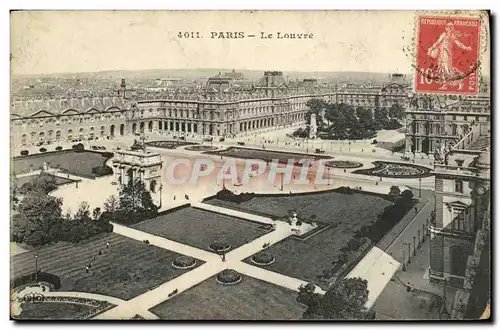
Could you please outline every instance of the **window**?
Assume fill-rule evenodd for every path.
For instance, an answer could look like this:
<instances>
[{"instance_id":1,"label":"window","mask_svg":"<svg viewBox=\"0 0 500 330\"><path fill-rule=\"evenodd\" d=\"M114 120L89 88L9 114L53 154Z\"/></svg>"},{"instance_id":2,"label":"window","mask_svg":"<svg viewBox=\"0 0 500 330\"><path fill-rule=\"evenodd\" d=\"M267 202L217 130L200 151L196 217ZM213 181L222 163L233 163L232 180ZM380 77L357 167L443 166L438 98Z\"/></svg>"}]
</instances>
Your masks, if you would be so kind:
<instances>
[{"instance_id":1,"label":"window","mask_svg":"<svg viewBox=\"0 0 500 330\"><path fill-rule=\"evenodd\" d=\"M465 210L460 208L456 209L454 208L452 212L453 212L452 229L455 230L464 231L465 229Z\"/></svg>"},{"instance_id":2,"label":"window","mask_svg":"<svg viewBox=\"0 0 500 330\"><path fill-rule=\"evenodd\" d=\"M456 120L456 115L453 115L452 118L452 120Z\"/></svg>"},{"instance_id":3,"label":"window","mask_svg":"<svg viewBox=\"0 0 500 330\"><path fill-rule=\"evenodd\" d=\"M455 192L457 193L461 193L462 195L463 191L463 184L462 180L456 180L455 183Z\"/></svg>"}]
</instances>

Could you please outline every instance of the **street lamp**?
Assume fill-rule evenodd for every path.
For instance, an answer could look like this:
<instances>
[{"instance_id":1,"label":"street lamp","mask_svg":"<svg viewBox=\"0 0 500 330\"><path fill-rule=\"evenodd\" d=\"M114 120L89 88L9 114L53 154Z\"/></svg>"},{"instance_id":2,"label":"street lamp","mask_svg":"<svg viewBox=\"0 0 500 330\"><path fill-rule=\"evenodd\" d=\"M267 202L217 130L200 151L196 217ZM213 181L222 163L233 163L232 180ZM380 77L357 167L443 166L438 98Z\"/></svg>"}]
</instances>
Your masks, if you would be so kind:
<instances>
[{"instance_id":1,"label":"street lamp","mask_svg":"<svg viewBox=\"0 0 500 330\"><path fill-rule=\"evenodd\" d=\"M403 262L403 267L402 269L405 273L406 269L405 258L405 249L403 248L403 260L402 264Z\"/></svg>"},{"instance_id":2,"label":"street lamp","mask_svg":"<svg viewBox=\"0 0 500 330\"><path fill-rule=\"evenodd\" d=\"M162 185L161 183L159 187L160 199L160 203L159 207L161 210L162 206Z\"/></svg>"},{"instance_id":3,"label":"street lamp","mask_svg":"<svg viewBox=\"0 0 500 330\"><path fill-rule=\"evenodd\" d=\"M414 249L413 250L413 256L416 256L416 243L415 245L416 238L417 237L413 236Z\"/></svg>"},{"instance_id":4,"label":"street lamp","mask_svg":"<svg viewBox=\"0 0 500 330\"><path fill-rule=\"evenodd\" d=\"M327 167L328 175L328 187L330 184L330 167Z\"/></svg>"},{"instance_id":5,"label":"street lamp","mask_svg":"<svg viewBox=\"0 0 500 330\"><path fill-rule=\"evenodd\" d=\"M408 246L408 264L411 264L411 251L410 253L411 247L411 243L403 243L404 246Z\"/></svg>"},{"instance_id":6,"label":"street lamp","mask_svg":"<svg viewBox=\"0 0 500 330\"><path fill-rule=\"evenodd\" d=\"M36 254L34 255L35 261L35 280L37 284L38 282L38 254Z\"/></svg>"},{"instance_id":7,"label":"street lamp","mask_svg":"<svg viewBox=\"0 0 500 330\"><path fill-rule=\"evenodd\" d=\"M284 177L284 173L281 173L281 191L283 191L283 185Z\"/></svg>"},{"instance_id":8,"label":"street lamp","mask_svg":"<svg viewBox=\"0 0 500 330\"><path fill-rule=\"evenodd\" d=\"M421 178L419 178L419 198L421 198Z\"/></svg>"}]
</instances>

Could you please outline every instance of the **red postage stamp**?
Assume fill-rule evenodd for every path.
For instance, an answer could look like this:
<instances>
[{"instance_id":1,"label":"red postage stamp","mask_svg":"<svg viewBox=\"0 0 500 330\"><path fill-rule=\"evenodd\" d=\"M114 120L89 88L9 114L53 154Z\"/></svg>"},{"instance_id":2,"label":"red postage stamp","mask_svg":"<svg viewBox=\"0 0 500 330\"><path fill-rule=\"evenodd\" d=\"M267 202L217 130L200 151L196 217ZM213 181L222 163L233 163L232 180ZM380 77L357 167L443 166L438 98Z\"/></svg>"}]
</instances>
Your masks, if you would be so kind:
<instances>
[{"instance_id":1,"label":"red postage stamp","mask_svg":"<svg viewBox=\"0 0 500 330\"><path fill-rule=\"evenodd\" d=\"M479 18L444 16L419 16L417 26L417 42L416 59L415 92L473 95L478 95L478 76L481 22Z\"/></svg>"}]
</instances>

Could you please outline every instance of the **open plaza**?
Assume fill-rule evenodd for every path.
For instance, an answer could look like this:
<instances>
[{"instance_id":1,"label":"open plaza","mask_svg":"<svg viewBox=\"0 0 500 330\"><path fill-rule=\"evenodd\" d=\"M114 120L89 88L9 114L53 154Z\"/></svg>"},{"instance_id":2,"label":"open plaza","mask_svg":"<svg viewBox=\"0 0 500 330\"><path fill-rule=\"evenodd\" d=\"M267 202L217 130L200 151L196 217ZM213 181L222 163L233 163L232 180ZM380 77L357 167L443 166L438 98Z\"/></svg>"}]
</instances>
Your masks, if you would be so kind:
<instances>
[{"instance_id":1,"label":"open plaza","mask_svg":"<svg viewBox=\"0 0 500 330\"><path fill-rule=\"evenodd\" d=\"M227 180L219 181L207 178L201 183L174 186L162 172L160 182L162 188L151 192L154 202L161 206L160 215L129 227L114 223L114 233L101 235L75 244L62 242L13 255L13 278L32 273L35 267L60 278L61 284L55 293L107 302L111 307L93 313L89 305L83 309L66 308L68 319L86 313L94 318L187 319L299 319L306 308L296 300L300 285L313 283L318 293L323 293L332 277L349 275L371 249L377 248L378 241L370 241L362 246L358 239L369 231L372 238L380 240L391 235L399 237L397 225L400 221L415 222L429 221L431 208L409 215L406 220L395 219L395 226L380 226L380 217L393 203L387 196L392 186L413 190L416 198L420 189L433 189L432 172L428 158L398 163L397 156L362 141L350 150L340 150L341 145L332 141L331 153L322 141L310 141L310 149L323 146L327 151L321 155L303 149L302 140L290 140L285 129L277 132L264 133L246 146L234 146L236 141L208 142L197 140L176 144L175 140L159 136L148 136L147 150L159 154L164 163L181 158L192 160L203 159L212 161L215 168L221 168L228 159L233 159L240 173L248 159L286 161L290 158L337 161L327 166L326 183L295 184L278 180L270 185L264 178L254 177L244 184ZM113 166L113 159L95 152L74 152L62 150L50 153L16 157L19 167L18 184L22 185L39 172L54 177L62 184L50 194L63 198L63 210L76 211L80 202L86 201L92 207L102 207L106 197L120 193L115 175L89 177L89 169L98 166ZM398 164L406 170L381 177L367 173L357 174L355 170L376 168L373 162L382 160L387 164ZM108 152L119 152L133 143L129 136L102 142ZM217 275L225 269L231 269L241 276L241 282L227 286L218 282ZM236 196L250 193L255 195L243 202L230 201L217 195L222 190L227 190ZM402 263L399 256L391 256L389 262L398 265L386 274L384 282L388 284ZM194 267L179 269L173 265L182 256L193 260ZM262 258L262 252L273 261L267 265L253 262ZM26 318L34 317L25 303L20 306ZM214 248L218 244L224 247L223 257ZM356 253L356 258L345 258L347 250ZM271 142L281 138L285 145L279 147ZM73 166L69 155L79 157ZM369 287L374 282L366 272ZM342 187L350 187L352 191L345 192ZM418 168L429 169L421 174ZM90 261L93 265L90 270L86 268ZM219 298L210 302L215 295ZM370 267L384 267L376 264Z\"/></svg>"}]
</instances>

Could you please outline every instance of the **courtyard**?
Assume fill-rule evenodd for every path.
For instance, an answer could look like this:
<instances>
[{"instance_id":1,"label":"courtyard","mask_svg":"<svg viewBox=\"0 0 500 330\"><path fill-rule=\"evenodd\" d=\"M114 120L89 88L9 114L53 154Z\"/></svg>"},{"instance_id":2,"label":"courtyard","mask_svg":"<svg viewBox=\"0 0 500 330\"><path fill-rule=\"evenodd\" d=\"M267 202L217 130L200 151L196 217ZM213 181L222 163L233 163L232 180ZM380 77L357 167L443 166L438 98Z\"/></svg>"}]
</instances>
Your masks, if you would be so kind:
<instances>
[{"instance_id":1,"label":"courtyard","mask_svg":"<svg viewBox=\"0 0 500 330\"><path fill-rule=\"evenodd\" d=\"M111 157L109 153L104 153L89 151L62 150L62 151L51 152L18 157L14 157L12 163L12 167L14 174L27 173L36 170L43 169L44 164L52 168L57 168L74 175L94 178L100 176L97 174L92 172L92 169L100 166L104 166L106 161Z\"/></svg>"},{"instance_id":2,"label":"courtyard","mask_svg":"<svg viewBox=\"0 0 500 330\"><path fill-rule=\"evenodd\" d=\"M101 234L90 239L77 244L65 243L57 243L12 257L11 279L35 272L35 254L38 254L38 270L59 276L61 280L61 286L60 291L77 291L101 294L128 300L180 275L187 271L172 267L172 263L180 254L150 245L114 233L110 234ZM93 261L92 266L88 273L85 268ZM203 261L197 261L197 266L201 265ZM109 242L109 249L105 246Z\"/></svg>"},{"instance_id":3,"label":"courtyard","mask_svg":"<svg viewBox=\"0 0 500 330\"><path fill-rule=\"evenodd\" d=\"M229 244L232 250L269 232L269 230L264 228L260 224L237 218L190 207L186 207L165 214L153 219L145 221L134 226L134 229L140 230L155 235L167 238L177 242L195 247L212 252L210 246L213 242L223 241Z\"/></svg>"},{"instance_id":4,"label":"courtyard","mask_svg":"<svg viewBox=\"0 0 500 330\"><path fill-rule=\"evenodd\" d=\"M19 188L23 187L24 184L34 182L36 179L41 177L45 179L46 178L52 181L52 179L57 186L76 182L76 180L71 179L58 176L47 173L43 173L41 174L27 175L19 177L16 178L14 182Z\"/></svg>"},{"instance_id":5,"label":"courtyard","mask_svg":"<svg viewBox=\"0 0 500 330\"><path fill-rule=\"evenodd\" d=\"M215 277L211 277L189 290L150 309L151 312L166 320L187 320L191 319L220 320L299 320L306 308L296 301L297 293L293 291L265 282L244 275L240 284L224 286L216 282Z\"/></svg>"},{"instance_id":6,"label":"courtyard","mask_svg":"<svg viewBox=\"0 0 500 330\"><path fill-rule=\"evenodd\" d=\"M287 152L273 151L262 149L243 148L235 147L230 147L226 149L219 151L208 151L204 153L209 154L216 155L220 156L220 155L229 157L245 159L259 159L263 160L267 162L276 159L280 162L286 163L290 159L300 160L303 159L329 159L333 157L321 155L312 155L299 153Z\"/></svg>"}]
</instances>

